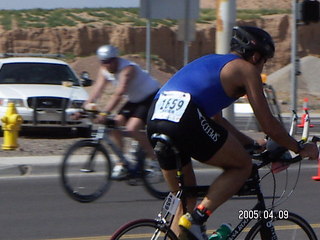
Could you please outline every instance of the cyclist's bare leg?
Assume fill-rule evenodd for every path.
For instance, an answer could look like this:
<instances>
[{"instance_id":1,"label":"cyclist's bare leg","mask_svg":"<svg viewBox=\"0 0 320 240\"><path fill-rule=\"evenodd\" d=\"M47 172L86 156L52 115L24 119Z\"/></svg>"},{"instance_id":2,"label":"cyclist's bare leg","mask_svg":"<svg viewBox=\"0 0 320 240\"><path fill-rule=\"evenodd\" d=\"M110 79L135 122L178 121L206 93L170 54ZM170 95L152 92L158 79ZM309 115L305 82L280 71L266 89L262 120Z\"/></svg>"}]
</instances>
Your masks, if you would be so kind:
<instances>
[{"instance_id":1,"label":"cyclist's bare leg","mask_svg":"<svg viewBox=\"0 0 320 240\"><path fill-rule=\"evenodd\" d=\"M177 170L164 170L162 169L163 174L166 181L169 186L170 191L175 193L179 190L178 183L176 175L177 174ZM190 163L183 167L182 171L183 171L184 176L188 176L184 179L184 184L187 186L195 186L196 184L196 180L191 161ZM178 237L181 229L178 226L178 222L180 218L183 214L183 210L181 204L180 204L179 208L178 208L171 228ZM195 198L188 198L187 201L187 208L189 212L193 210L195 207L197 199Z\"/></svg>"},{"instance_id":2,"label":"cyclist's bare leg","mask_svg":"<svg viewBox=\"0 0 320 240\"><path fill-rule=\"evenodd\" d=\"M201 204L211 211L213 211L230 198L241 188L245 181L250 175L252 166L252 162L250 156L245 150L237 139L233 135L229 133L228 137L225 144L223 146L214 156L205 163L211 165L223 168L223 173L214 180L209 189L207 196L202 200Z\"/></svg>"},{"instance_id":3,"label":"cyclist's bare leg","mask_svg":"<svg viewBox=\"0 0 320 240\"><path fill-rule=\"evenodd\" d=\"M112 135L115 142L120 149L123 150L124 148L123 133L122 135L121 130L116 130L116 129L112 131ZM127 122L125 117L122 115L119 114L115 116L114 119L116 123L116 126L119 127L124 126L126 123ZM123 163L119 161L119 162L115 163L118 165L123 165Z\"/></svg>"},{"instance_id":4,"label":"cyclist's bare leg","mask_svg":"<svg viewBox=\"0 0 320 240\"><path fill-rule=\"evenodd\" d=\"M114 120L116 121L116 124L119 128L121 126L125 126L127 132L130 136L131 137L138 141L139 143L146 152L148 157L155 159L155 154L153 149L147 138L146 134L140 131L145 127L145 125L144 121L139 118L133 117L129 118L129 120L126 119L124 115L119 114L115 116ZM121 149L123 149L124 145L123 139L123 135L120 130L116 130L114 131L113 132L113 136L116 143L119 147ZM119 162L117 164L121 165L123 163Z\"/></svg>"},{"instance_id":5,"label":"cyclist's bare leg","mask_svg":"<svg viewBox=\"0 0 320 240\"><path fill-rule=\"evenodd\" d=\"M154 151L152 147L147 138L147 135L143 132L140 131L143 129L144 129L145 125L144 121L142 119L134 117L130 117L126 124L126 129L131 137L138 141L141 146L146 153L149 158L154 159L156 158Z\"/></svg>"}]
</instances>

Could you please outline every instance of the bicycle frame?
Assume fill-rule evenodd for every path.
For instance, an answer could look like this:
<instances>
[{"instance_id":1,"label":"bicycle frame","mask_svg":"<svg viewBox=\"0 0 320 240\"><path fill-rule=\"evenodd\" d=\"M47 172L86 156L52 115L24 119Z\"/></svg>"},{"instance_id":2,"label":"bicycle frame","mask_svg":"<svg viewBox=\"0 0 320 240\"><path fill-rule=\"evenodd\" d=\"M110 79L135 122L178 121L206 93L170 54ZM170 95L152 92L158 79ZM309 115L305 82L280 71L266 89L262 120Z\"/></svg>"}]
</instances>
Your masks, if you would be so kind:
<instances>
[{"instance_id":1,"label":"bicycle frame","mask_svg":"<svg viewBox=\"0 0 320 240\"><path fill-rule=\"evenodd\" d=\"M288 228L291 239L302 239L316 240L318 239L314 231L308 222L298 215L286 210L275 211L275 207L278 206L273 199L271 206L266 206L266 201L259 184L264 177L260 178L259 169L273 162L278 162L288 164L302 161L302 159L299 155L294 157L289 154L287 149L280 146L274 146L259 154L253 154L251 159L260 160L253 163L251 175L239 191L234 195L245 196L256 196L257 200L252 209L243 211L243 213L239 213L239 219L242 219L226 239L233 240L239 236L253 219L255 223L250 228L249 232L245 234L245 239L257 239L268 240L287 239L287 232L281 232L286 224L294 224L295 227ZM187 206L186 201L188 197L204 197L207 193L209 186L184 186L182 167L178 149L177 150L172 143L170 138L166 135L160 133L156 133L151 136L154 145L154 149L158 157L176 160L177 168L176 174L179 186L178 192L169 194L165 200L161 210L155 219L140 219L129 222L118 229L111 237L112 240L124 240L129 238L136 239L141 239L141 234L152 240L159 239L166 239L177 240L178 238L175 234L172 224L176 222L174 218L182 206L182 211L187 212ZM303 131L302 140L307 141L307 131ZM319 141L319 137L313 137L312 142ZM309 128L309 121L306 121L305 128ZM269 171L273 174L273 168L270 167ZM293 121L296 121L297 117L293 117Z\"/></svg>"},{"instance_id":2,"label":"bicycle frame","mask_svg":"<svg viewBox=\"0 0 320 240\"><path fill-rule=\"evenodd\" d=\"M237 195L256 195L257 199L257 203L250 211L260 213L256 218L243 218L237 226L236 226L227 239L232 240L236 239L238 236L252 220L260 220L264 223L260 233L262 238L262 239L271 240L278 240L273 224L273 217L278 217L273 212L274 205L269 210L266 206L264 196L260 187L260 180L259 169L270 162L257 164L253 164L252 172L250 177L239 191ZM160 154L165 148L169 148L174 152L177 164L177 177L180 190L174 195L171 193L167 198L164 203L161 211L158 215L158 220L169 229L173 222L174 216L178 207L178 203L180 203L181 201L183 212L186 213L186 200L188 196L197 197L204 197L209 187L210 186L184 186L182 169L181 164L181 160L179 156L179 152L171 142L167 136L159 134L155 134L152 138L158 142L154 150ZM302 140L306 142L308 137L309 119L308 111L306 112L306 120L302 136ZM297 119L296 113L294 111L293 115L290 133L293 133L295 124ZM272 212L272 214L266 214L268 217L264 217L266 212ZM252 159L255 159L254 155Z\"/></svg>"},{"instance_id":3,"label":"bicycle frame","mask_svg":"<svg viewBox=\"0 0 320 240\"><path fill-rule=\"evenodd\" d=\"M264 223L265 228L263 232L264 236L262 236L264 240L265 239L277 239L272 222L272 218L269 217L265 218L263 213L266 211L274 211L271 209L267 209L266 206L263 194L261 191L260 184L260 178L258 168L254 165L252 173L253 175L253 180L252 180L255 185L254 190L256 193L257 198L257 202L255 206L250 210L253 212L257 211L260 213L257 219L261 219ZM232 240L237 238L237 237L244 229L253 219L254 218L244 218L233 230L228 238L228 240Z\"/></svg>"},{"instance_id":4,"label":"bicycle frame","mask_svg":"<svg viewBox=\"0 0 320 240\"><path fill-rule=\"evenodd\" d=\"M158 215L158 220L169 229L172 225L174 216L180 202L182 203L183 211L186 212L186 198L190 196L195 197L204 197L209 187L210 186L181 186L181 190L176 193L176 195L171 193L167 198L163 205L162 210ZM252 173L252 177L247 181L250 189L250 193L244 194L247 190L245 189L246 185L238 192L238 195L257 195L257 202L255 206L249 211L258 211L259 215L257 220L261 219L265 224L266 229L263 234L264 234L263 239L277 239L273 226L272 222L272 218L264 218L264 211L272 211L272 209L267 209L266 206L263 194L260 188L260 178L258 168L255 164ZM244 218L233 230L227 240L232 240L236 239L239 235L254 218ZM183 177L183 175L177 175L178 179ZM254 183L254 185L251 184Z\"/></svg>"},{"instance_id":5,"label":"bicycle frame","mask_svg":"<svg viewBox=\"0 0 320 240\"><path fill-rule=\"evenodd\" d=\"M109 136L109 133L114 129L105 126L102 126L98 127L97 131L93 139L94 141L99 142L104 141L110 148L125 166L127 166L129 172L129 176L136 177L136 176L140 176L140 171L143 167L144 163L144 156L142 156L136 153L136 157L137 157L135 162L132 162L127 159L123 152L114 142ZM121 129L118 131L122 131Z\"/></svg>"},{"instance_id":6,"label":"bicycle frame","mask_svg":"<svg viewBox=\"0 0 320 240\"><path fill-rule=\"evenodd\" d=\"M119 181L125 181L130 185L144 185L146 191L156 198L163 199L169 194L165 184L158 164L152 159L146 159L145 153L139 144L133 145L137 141L129 142L130 156L127 156L127 151L122 152L122 148L120 148L109 134L115 128L114 119L107 122L105 126L99 125L95 132L90 139L83 139L76 142L69 147L63 157L61 167L61 178L62 184L68 195L73 199L80 202L89 203L99 198L108 191L110 185L112 180ZM114 158L123 164L126 169L126 173L119 177L112 177L113 162ZM121 126L118 130L126 136L133 140ZM89 113L90 116L94 114Z\"/></svg>"}]
</instances>

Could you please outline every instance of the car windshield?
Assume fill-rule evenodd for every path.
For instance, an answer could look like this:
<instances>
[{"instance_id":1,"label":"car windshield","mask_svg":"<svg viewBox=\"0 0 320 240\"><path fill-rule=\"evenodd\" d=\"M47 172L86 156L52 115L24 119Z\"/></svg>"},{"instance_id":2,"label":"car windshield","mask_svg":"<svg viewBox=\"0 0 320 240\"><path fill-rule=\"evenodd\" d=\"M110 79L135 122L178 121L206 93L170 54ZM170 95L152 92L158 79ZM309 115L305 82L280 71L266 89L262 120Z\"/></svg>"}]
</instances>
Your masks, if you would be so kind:
<instances>
[{"instance_id":1,"label":"car windshield","mask_svg":"<svg viewBox=\"0 0 320 240\"><path fill-rule=\"evenodd\" d=\"M0 84L45 84L60 85L65 81L72 82L73 85L79 86L79 82L77 78L70 68L66 65L49 63L10 63L8 64L3 64L0 70Z\"/></svg>"}]
</instances>

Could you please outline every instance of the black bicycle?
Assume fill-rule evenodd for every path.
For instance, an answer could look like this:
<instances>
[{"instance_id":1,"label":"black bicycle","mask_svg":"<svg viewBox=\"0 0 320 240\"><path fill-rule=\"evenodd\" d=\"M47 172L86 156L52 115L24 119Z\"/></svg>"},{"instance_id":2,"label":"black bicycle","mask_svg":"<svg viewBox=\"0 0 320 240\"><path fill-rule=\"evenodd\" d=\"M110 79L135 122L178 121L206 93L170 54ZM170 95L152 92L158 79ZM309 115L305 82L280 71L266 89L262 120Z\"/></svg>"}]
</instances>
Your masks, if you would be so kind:
<instances>
[{"instance_id":1,"label":"black bicycle","mask_svg":"<svg viewBox=\"0 0 320 240\"><path fill-rule=\"evenodd\" d=\"M302 160L300 156L292 157L290 153L284 148L279 146L271 150L267 150L260 154L254 154L252 157L254 161L252 173L250 177L239 191L237 195L242 196L256 196L257 202L252 209L241 212L241 216L238 217L242 219L227 238L229 240L237 239L254 240L275 240L279 239L284 240L292 239L299 240L317 240L317 236L308 222L300 216L286 210L275 211L275 201L272 201L273 204L269 207L266 206L265 197L261 190L261 179L259 170L274 162L280 162L283 164L291 164ZM205 197L209 186L184 186L181 164L179 157L179 153L168 136L161 134L153 134L153 140L155 143L155 151L163 156L175 156L177 164L177 176L180 188L176 194L170 193L165 200L162 208L156 219L141 219L130 222L121 227L112 235L111 240L138 239L166 239L177 240L178 238L171 229L171 226L179 204L181 204L185 213L186 211L186 198L190 196L197 197ZM320 140L315 136L313 140ZM254 225L248 224L253 221Z\"/></svg>"},{"instance_id":2,"label":"black bicycle","mask_svg":"<svg viewBox=\"0 0 320 240\"><path fill-rule=\"evenodd\" d=\"M120 181L125 181L130 185L137 185L142 182L148 192L153 196L160 199L164 199L168 193L168 188L163 177L161 170L157 161L146 158L146 155L137 142L129 137L129 144L127 154L123 153L112 140L109 136L110 132L115 128L114 122L109 118L106 125L100 126L97 130L94 137L90 139L81 140L70 146L64 155L60 170L61 179L62 185L67 194L73 199L80 202L85 203L91 202L99 198L107 192L113 180ZM113 166L112 158L118 158L126 167L128 171L126 177L119 179L112 179L111 174Z\"/></svg>"}]
</instances>

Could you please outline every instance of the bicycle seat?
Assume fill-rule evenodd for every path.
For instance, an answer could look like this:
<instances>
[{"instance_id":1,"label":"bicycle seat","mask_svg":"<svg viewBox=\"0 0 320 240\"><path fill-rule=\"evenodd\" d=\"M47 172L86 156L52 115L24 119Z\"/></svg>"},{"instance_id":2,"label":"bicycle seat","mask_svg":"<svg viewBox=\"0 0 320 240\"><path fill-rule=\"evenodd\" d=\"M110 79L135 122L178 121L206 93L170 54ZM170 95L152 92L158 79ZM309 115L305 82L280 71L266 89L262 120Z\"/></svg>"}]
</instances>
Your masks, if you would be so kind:
<instances>
[{"instance_id":1,"label":"bicycle seat","mask_svg":"<svg viewBox=\"0 0 320 240\"><path fill-rule=\"evenodd\" d=\"M172 142L172 141L169 136L165 135L166 134L154 133L151 137L152 144L153 143L161 142L164 143L168 145L173 145Z\"/></svg>"},{"instance_id":2,"label":"bicycle seat","mask_svg":"<svg viewBox=\"0 0 320 240\"><path fill-rule=\"evenodd\" d=\"M151 141L154 147L154 150L157 155L159 154L160 155L164 157L168 155L170 151L170 155L172 154L172 150L173 146L172 141L169 136L165 135L166 134L154 133L151 137Z\"/></svg>"},{"instance_id":3,"label":"bicycle seat","mask_svg":"<svg viewBox=\"0 0 320 240\"><path fill-rule=\"evenodd\" d=\"M153 147L154 145L154 150L159 160L160 158L169 159L167 158L175 159L177 163L177 166L180 166L181 162L179 154L179 150L174 146L173 142L170 137L164 134L156 133L155 133L151 136L151 140Z\"/></svg>"}]
</instances>

